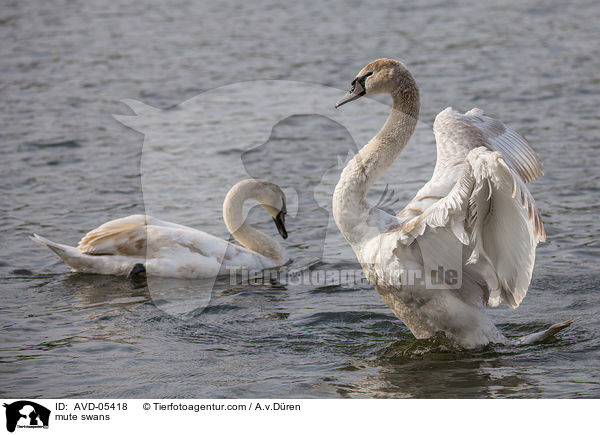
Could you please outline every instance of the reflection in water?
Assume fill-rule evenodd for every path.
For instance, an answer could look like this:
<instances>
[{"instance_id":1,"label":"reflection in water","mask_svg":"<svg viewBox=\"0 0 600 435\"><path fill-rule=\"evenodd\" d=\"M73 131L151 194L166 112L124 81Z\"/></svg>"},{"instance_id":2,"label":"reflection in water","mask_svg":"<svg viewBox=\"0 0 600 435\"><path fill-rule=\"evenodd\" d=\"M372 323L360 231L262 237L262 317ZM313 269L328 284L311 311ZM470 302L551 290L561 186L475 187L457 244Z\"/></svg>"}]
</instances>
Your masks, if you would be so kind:
<instances>
[{"instance_id":1,"label":"reflection in water","mask_svg":"<svg viewBox=\"0 0 600 435\"><path fill-rule=\"evenodd\" d=\"M54 291L58 290L62 293L55 296L65 298L77 296L82 305L78 308L87 308L103 304L110 305L121 305L125 308L129 305L134 305L143 302L148 302L150 298L144 281L136 280L129 280L121 276L113 276L76 273L65 275L65 277L59 282L63 285L57 285Z\"/></svg>"},{"instance_id":2,"label":"reflection in water","mask_svg":"<svg viewBox=\"0 0 600 435\"><path fill-rule=\"evenodd\" d=\"M510 362L517 352L513 349L488 347L476 352L459 350L441 334L428 340L417 340L408 336L378 349L360 359L353 359L346 365L337 369L337 375L323 380L335 390L336 395L343 397L411 398L478 398L508 397L531 398L542 397L543 389L527 376L528 367L511 366Z\"/></svg>"},{"instance_id":3,"label":"reflection in water","mask_svg":"<svg viewBox=\"0 0 600 435\"><path fill-rule=\"evenodd\" d=\"M358 387L361 392L383 397L440 398L504 397L536 398L541 396L541 389L526 376L527 369L520 370L519 367L510 367L510 360L515 351L489 346L479 352L463 351L459 350L443 336L437 336L428 340L405 339L393 343L381 351L371 364L378 368L377 376L368 376L365 384Z\"/></svg>"}]
</instances>

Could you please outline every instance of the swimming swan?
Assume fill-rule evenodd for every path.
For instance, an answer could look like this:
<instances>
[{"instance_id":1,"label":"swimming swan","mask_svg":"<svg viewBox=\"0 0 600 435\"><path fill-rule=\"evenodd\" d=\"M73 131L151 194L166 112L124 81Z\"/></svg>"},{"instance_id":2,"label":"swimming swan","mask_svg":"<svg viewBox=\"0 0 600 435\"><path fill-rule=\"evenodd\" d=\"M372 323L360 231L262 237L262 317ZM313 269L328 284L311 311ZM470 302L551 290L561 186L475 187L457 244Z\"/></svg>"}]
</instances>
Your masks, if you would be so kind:
<instances>
[{"instance_id":1,"label":"swimming swan","mask_svg":"<svg viewBox=\"0 0 600 435\"><path fill-rule=\"evenodd\" d=\"M334 191L333 214L338 227L353 249L368 279L395 314L417 338L427 338L440 330L467 349L493 342L508 344L530 343L548 338L572 322L557 324L544 331L510 341L496 328L486 313L485 307L498 305L501 300L514 309L518 307L527 292L534 266L536 245L545 239L543 224L533 199L525 184L543 174L537 154L524 138L499 121L483 115L483 110L474 109L462 114L449 107L438 114L433 125L437 146L437 160L432 177L397 216L369 206L365 198L370 187L392 164L406 145L415 128L419 113L419 90L411 74L400 61L380 59L366 65L352 82L351 89L335 106L340 106L363 96L384 93L391 94L393 101L391 113L381 129L346 166ZM439 266L459 264L455 274L445 275ZM410 273L418 279L401 281ZM431 285L434 277L438 282L444 281L435 288Z\"/></svg>"},{"instance_id":2,"label":"swimming swan","mask_svg":"<svg viewBox=\"0 0 600 435\"><path fill-rule=\"evenodd\" d=\"M279 266L287 262L287 256L281 246L276 240L245 223L242 214L243 204L248 199L254 199L271 215L281 236L287 238L285 225L286 207L285 195L277 185L263 180L250 179L241 181L231 188L223 202L223 216L227 229L243 247L234 244L199 230L141 215L134 215L110 221L91 231L82 238L77 247L73 247L56 243L34 234L32 239L50 248L74 271L79 272L115 275L127 275L144 272L150 275L181 278L207 278L229 273L230 269L242 267L257 270Z\"/></svg>"}]
</instances>

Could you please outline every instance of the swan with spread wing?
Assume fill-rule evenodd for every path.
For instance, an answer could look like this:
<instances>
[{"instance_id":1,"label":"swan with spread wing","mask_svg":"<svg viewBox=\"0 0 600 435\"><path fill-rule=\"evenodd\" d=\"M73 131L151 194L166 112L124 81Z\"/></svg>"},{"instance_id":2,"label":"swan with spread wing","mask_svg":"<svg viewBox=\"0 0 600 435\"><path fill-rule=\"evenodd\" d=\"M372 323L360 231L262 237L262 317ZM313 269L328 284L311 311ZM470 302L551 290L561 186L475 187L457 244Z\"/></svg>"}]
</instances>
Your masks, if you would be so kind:
<instances>
[{"instance_id":1,"label":"swan with spread wing","mask_svg":"<svg viewBox=\"0 0 600 435\"><path fill-rule=\"evenodd\" d=\"M496 328L484 308L504 302L512 308L517 308L527 293L534 265L536 244L546 239L540 214L525 184L543 174L539 157L523 137L499 121L484 115L482 110L474 109L462 114L449 107L437 115L433 128L437 145L437 160L432 177L400 213L395 216L368 205L365 195L375 182L392 164L406 145L416 126L420 108L419 91L413 76L401 62L389 59L379 59L366 65L352 82L351 90L335 106L340 106L363 96L384 93L390 94L393 101L392 110L381 130L362 148L343 170L333 196L333 214L338 227L353 249L367 277L390 308L417 338L428 338L440 330L466 348L471 348L491 343L528 343L544 340L569 325L571 321L553 325L547 330L511 341ZM459 270L443 276L444 268L457 264ZM442 284L432 287L433 277ZM406 280L407 274L420 279Z\"/></svg>"}]
</instances>

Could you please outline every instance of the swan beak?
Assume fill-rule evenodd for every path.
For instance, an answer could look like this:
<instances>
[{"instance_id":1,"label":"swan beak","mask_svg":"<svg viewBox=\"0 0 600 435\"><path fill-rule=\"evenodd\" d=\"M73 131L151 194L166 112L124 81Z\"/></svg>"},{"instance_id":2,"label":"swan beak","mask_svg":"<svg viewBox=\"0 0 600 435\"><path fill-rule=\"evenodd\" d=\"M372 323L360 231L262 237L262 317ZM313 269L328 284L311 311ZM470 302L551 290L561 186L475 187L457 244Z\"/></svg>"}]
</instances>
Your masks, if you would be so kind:
<instances>
[{"instance_id":1,"label":"swan beak","mask_svg":"<svg viewBox=\"0 0 600 435\"><path fill-rule=\"evenodd\" d=\"M369 71L364 74L355 78L351 83L351 88L343 98L336 103L335 107L336 109L345 104L352 101L356 100L362 96L366 95L366 79L370 76L374 74L374 71Z\"/></svg>"},{"instance_id":2,"label":"swan beak","mask_svg":"<svg viewBox=\"0 0 600 435\"><path fill-rule=\"evenodd\" d=\"M365 81L367 77L373 74L372 72L368 72L368 73L354 79L351 84L351 88L343 98L336 103L335 107L336 109L343 105L347 103L355 100L366 94L365 85Z\"/></svg>"},{"instance_id":3,"label":"swan beak","mask_svg":"<svg viewBox=\"0 0 600 435\"><path fill-rule=\"evenodd\" d=\"M346 95L335 104L336 109L343 105L347 103L355 100L359 98L364 95L364 91L361 93L356 93L351 90L352 91L348 91Z\"/></svg>"},{"instance_id":4,"label":"swan beak","mask_svg":"<svg viewBox=\"0 0 600 435\"><path fill-rule=\"evenodd\" d=\"M283 239L287 239L288 235L287 231L285 227L285 215L286 215L285 211L280 211L275 218L273 218L279 233Z\"/></svg>"}]
</instances>

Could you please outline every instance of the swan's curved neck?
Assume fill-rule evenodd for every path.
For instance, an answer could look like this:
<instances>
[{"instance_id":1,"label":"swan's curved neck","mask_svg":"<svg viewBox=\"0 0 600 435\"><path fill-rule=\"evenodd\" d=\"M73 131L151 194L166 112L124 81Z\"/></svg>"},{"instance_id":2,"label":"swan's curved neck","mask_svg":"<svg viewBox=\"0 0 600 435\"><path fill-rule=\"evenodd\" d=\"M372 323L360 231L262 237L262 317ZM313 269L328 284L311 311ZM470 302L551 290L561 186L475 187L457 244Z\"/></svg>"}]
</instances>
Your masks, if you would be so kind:
<instances>
[{"instance_id":1,"label":"swan's curved neck","mask_svg":"<svg viewBox=\"0 0 600 435\"><path fill-rule=\"evenodd\" d=\"M400 93L392 94L393 100L393 107L385 123L378 133L369 141L347 165L343 171L334 192L333 203L333 214L338 227L347 240L352 244L360 242L375 229L368 226L368 221L370 207L365 198L368 191L375 182L392 164L406 145L416 126L419 110L418 90L415 85L409 99Z\"/></svg>"},{"instance_id":2,"label":"swan's curved neck","mask_svg":"<svg viewBox=\"0 0 600 435\"><path fill-rule=\"evenodd\" d=\"M228 194L223 204L223 215L224 221L229 231L236 240L243 246L266 257L279 265L287 262L287 257L279 242L268 235L254 228L250 225L246 223L243 217L243 204L248 199L255 199L251 190L242 188Z\"/></svg>"}]
</instances>

